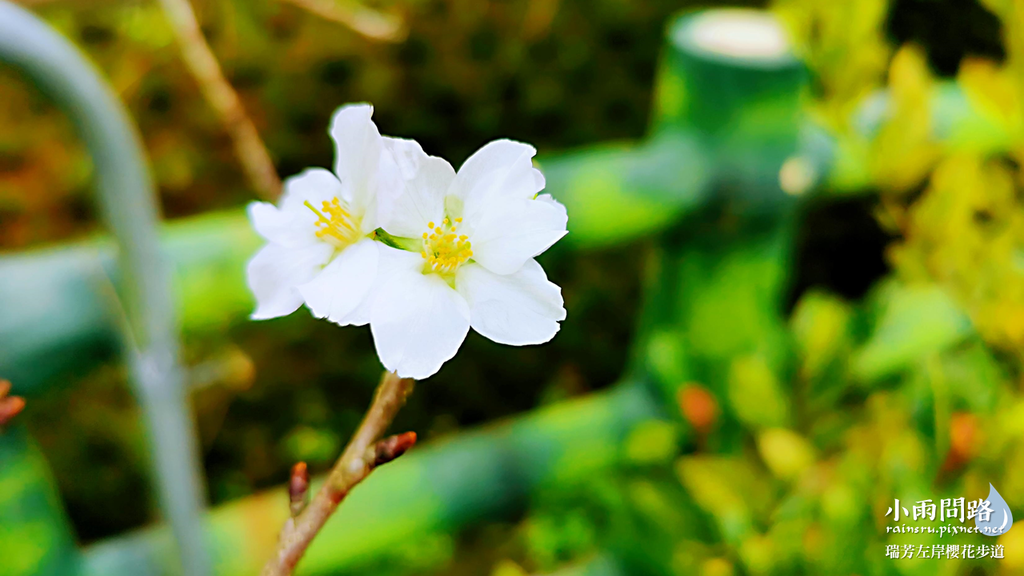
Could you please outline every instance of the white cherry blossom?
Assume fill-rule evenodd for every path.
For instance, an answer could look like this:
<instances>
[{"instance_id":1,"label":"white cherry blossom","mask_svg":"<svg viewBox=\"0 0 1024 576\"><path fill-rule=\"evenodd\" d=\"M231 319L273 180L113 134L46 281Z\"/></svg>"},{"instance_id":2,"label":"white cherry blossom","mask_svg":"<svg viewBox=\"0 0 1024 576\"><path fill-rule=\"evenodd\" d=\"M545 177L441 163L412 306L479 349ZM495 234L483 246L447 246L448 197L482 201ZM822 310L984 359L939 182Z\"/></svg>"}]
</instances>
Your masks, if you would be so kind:
<instances>
[{"instance_id":1,"label":"white cherry blossom","mask_svg":"<svg viewBox=\"0 0 1024 576\"><path fill-rule=\"evenodd\" d=\"M389 140L384 145L391 150L407 185L401 190L380 190L380 225L390 236L390 246L381 247L379 271L370 307L370 325L378 355L385 367L401 376L421 379L431 376L456 353L471 327L487 338L503 344L522 345L545 343L555 335L565 314L560 288L549 281L535 258L566 234L566 209L547 194L537 195L545 186L543 175L531 164L536 151L531 145L501 139L485 145L464 163L457 174L446 161L426 155L415 141Z\"/></svg>"},{"instance_id":2,"label":"white cherry blossom","mask_svg":"<svg viewBox=\"0 0 1024 576\"><path fill-rule=\"evenodd\" d=\"M334 171L313 167L285 181L283 195L277 205L254 201L247 210L255 230L268 242L250 261L247 268L247 279L257 303L252 319L266 319L290 314L305 303L314 315L341 324L361 325L368 322L368 308L362 307L377 275L379 243L372 239L378 224L376 200L379 188L401 190L400 172L371 118L373 110L368 104L342 106L333 117L328 131L335 145Z\"/></svg>"}]
</instances>

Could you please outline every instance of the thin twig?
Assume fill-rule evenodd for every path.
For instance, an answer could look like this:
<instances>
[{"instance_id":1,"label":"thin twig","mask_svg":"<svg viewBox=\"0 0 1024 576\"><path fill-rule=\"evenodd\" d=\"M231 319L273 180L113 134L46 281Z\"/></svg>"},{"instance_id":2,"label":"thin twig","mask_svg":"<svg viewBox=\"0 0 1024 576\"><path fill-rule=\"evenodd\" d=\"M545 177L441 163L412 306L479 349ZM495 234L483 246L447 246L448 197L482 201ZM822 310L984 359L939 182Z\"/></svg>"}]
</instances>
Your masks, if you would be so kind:
<instances>
[{"instance_id":1,"label":"thin twig","mask_svg":"<svg viewBox=\"0 0 1024 576\"><path fill-rule=\"evenodd\" d=\"M401 42L406 38L408 31L404 19L398 14L379 11L363 5L356 0L283 0L327 20L344 25L359 34L371 40L391 42ZM74 0L74 5L137 4L143 0ZM66 0L15 0L15 2L29 7L38 7L62 3L73 3ZM558 0L543 0L553 2L557 5Z\"/></svg>"},{"instance_id":2,"label":"thin twig","mask_svg":"<svg viewBox=\"0 0 1024 576\"><path fill-rule=\"evenodd\" d=\"M362 5L353 0L284 0L320 17L343 25L370 39L392 42L399 42L405 39L407 31L403 20L396 15L379 12Z\"/></svg>"},{"instance_id":3,"label":"thin twig","mask_svg":"<svg viewBox=\"0 0 1024 576\"><path fill-rule=\"evenodd\" d=\"M358 429L315 497L295 516L287 520L280 536L277 549L262 571L262 576L289 576L313 539L349 492L377 467L398 457L416 442L416 434L411 432L378 440L391 423L413 388L414 380L401 378L389 372L384 374L376 392L373 402Z\"/></svg>"},{"instance_id":4,"label":"thin twig","mask_svg":"<svg viewBox=\"0 0 1024 576\"><path fill-rule=\"evenodd\" d=\"M250 182L260 197L273 201L280 194L281 182L268 152L251 119L245 111L237 94L225 78L219 64L202 34L194 12L188 0L159 0L170 22L181 48L184 61L199 85L207 101L219 116L231 138L237 155Z\"/></svg>"}]
</instances>

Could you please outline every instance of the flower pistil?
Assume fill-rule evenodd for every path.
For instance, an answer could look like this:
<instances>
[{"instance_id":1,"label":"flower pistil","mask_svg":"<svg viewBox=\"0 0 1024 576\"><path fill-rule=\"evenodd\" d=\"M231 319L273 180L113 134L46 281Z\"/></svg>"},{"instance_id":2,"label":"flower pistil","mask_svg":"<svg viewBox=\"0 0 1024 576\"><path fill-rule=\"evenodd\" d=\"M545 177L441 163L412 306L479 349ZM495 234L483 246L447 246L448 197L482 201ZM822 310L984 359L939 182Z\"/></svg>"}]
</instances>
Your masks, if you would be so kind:
<instances>
[{"instance_id":1,"label":"flower pistil","mask_svg":"<svg viewBox=\"0 0 1024 576\"><path fill-rule=\"evenodd\" d=\"M428 223L429 232L424 232L422 236L423 249L421 251L421 255L426 261L424 273L434 272L443 275L449 275L455 272L459 266L467 261L473 254L471 243L466 235L458 234L458 225L462 222L462 218L455 218L453 222L446 217L438 227L433 221Z\"/></svg>"}]
</instances>

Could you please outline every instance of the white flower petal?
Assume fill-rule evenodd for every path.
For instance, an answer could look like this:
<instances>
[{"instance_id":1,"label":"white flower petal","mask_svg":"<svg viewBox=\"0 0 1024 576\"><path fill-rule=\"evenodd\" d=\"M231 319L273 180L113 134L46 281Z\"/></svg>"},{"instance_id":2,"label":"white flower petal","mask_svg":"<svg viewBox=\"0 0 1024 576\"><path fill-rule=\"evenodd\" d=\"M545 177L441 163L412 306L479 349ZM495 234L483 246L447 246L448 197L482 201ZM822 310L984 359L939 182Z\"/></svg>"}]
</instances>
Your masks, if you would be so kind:
<instances>
[{"instance_id":1,"label":"white flower petal","mask_svg":"<svg viewBox=\"0 0 1024 576\"><path fill-rule=\"evenodd\" d=\"M360 324L349 316L355 311L367 296L374 282L378 265L378 243L366 238L342 250L322 271L309 281L298 286L299 291L314 316L324 318L341 325Z\"/></svg>"},{"instance_id":2,"label":"white flower petal","mask_svg":"<svg viewBox=\"0 0 1024 576\"><path fill-rule=\"evenodd\" d=\"M417 238L428 229L427 224L431 222L440 223L444 216L444 197L455 176L455 171L447 161L441 158L427 155L416 141L391 138L384 138L385 148L390 152L401 180L397 182L389 180L389 186L382 186L379 192L378 205L381 227L390 234L400 237Z\"/></svg>"},{"instance_id":3,"label":"white flower petal","mask_svg":"<svg viewBox=\"0 0 1024 576\"><path fill-rule=\"evenodd\" d=\"M341 197L341 184L332 173L326 170L313 168L287 179L284 183L284 191L278 207L266 202L254 202L249 204L248 209L250 220L257 233L269 241L288 247L295 247L307 245L317 241L315 230L316 215L304 203L308 202L318 208L324 200L329 201L335 197Z\"/></svg>"},{"instance_id":4,"label":"white flower petal","mask_svg":"<svg viewBox=\"0 0 1024 576\"><path fill-rule=\"evenodd\" d=\"M424 379L436 373L444 363L455 355L469 330L469 308L464 298L436 274L421 274L422 260L414 253L405 252L396 256L402 260L400 268L378 294L371 315L371 328L377 353L385 367L403 377Z\"/></svg>"},{"instance_id":5,"label":"white flower petal","mask_svg":"<svg viewBox=\"0 0 1024 576\"><path fill-rule=\"evenodd\" d=\"M399 272L408 272L414 269L420 270L424 262L420 255L390 247L377 242L378 254L377 274L367 295L355 310L350 313L347 318L350 324L360 326L370 322L373 306L382 287L388 284L393 276Z\"/></svg>"},{"instance_id":6,"label":"white flower petal","mask_svg":"<svg viewBox=\"0 0 1024 576\"><path fill-rule=\"evenodd\" d=\"M382 139L384 149L390 153L402 178L406 180L414 178L423 159L429 157L416 140L393 137L383 136Z\"/></svg>"},{"instance_id":7,"label":"white flower petal","mask_svg":"<svg viewBox=\"0 0 1024 576\"><path fill-rule=\"evenodd\" d=\"M300 228L292 224L295 215L279 209L275 205L265 202L251 202L247 207L247 211L251 224L258 234L268 241L287 246L294 246L313 242L316 238L312 224L306 234L300 233Z\"/></svg>"},{"instance_id":8,"label":"white flower petal","mask_svg":"<svg viewBox=\"0 0 1024 576\"><path fill-rule=\"evenodd\" d=\"M361 214L370 206L373 200L380 168L382 145L381 136L371 118L374 109L369 104L351 104L339 108L332 117L329 133L335 145L335 156L334 171L343 186L343 199Z\"/></svg>"},{"instance_id":9,"label":"white flower petal","mask_svg":"<svg viewBox=\"0 0 1024 576\"><path fill-rule=\"evenodd\" d=\"M353 326L364 326L370 322L370 314L375 298L372 285L366 295L354 309L342 319L344 322L335 322L342 326L352 325Z\"/></svg>"},{"instance_id":10,"label":"white flower petal","mask_svg":"<svg viewBox=\"0 0 1024 576\"><path fill-rule=\"evenodd\" d=\"M495 342L511 345L526 345L543 343L552 339L559 329L559 323L566 315L560 288L548 280L540 264L531 258L516 273L508 275L497 275L476 264L463 265L457 272L456 287L469 303L472 329Z\"/></svg>"},{"instance_id":11,"label":"white flower petal","mask_svg":"<svg viewBox=\"0 0 1024 576\"><path fill-rule=\"evenodd\" d=\"M474 225L471 241L474 260L496 274L510 274L515 272L528 260L542 253L567 233L567 214L564 206L553 200L534 200L512 199L493 203L481 214Z\"/></svg>"},{"instance_id":12,"label":"white flower petal","mask_svg":"<svg viewBox=\"0 0 1024 576\"><path fill-rule=\"evenodd\" d=\"M489 202L508 199L532 199L544 186L544 177L533 167L532 158L536 153L535 148L527 144L503 139L488 143L468 158L460 168L448 194L458 196L463 202L463 218L475 228L475 217Z\"/></svg>"},{"instance_id":13,"label":"white flower petal","mask_svg":"<svg viewBox=\"0 0 1024 576\"><path fill-rule=\"evenodd\" d=\"M329 245L318 243L296 249L288 248L272 243L261 249L250 261L247 266L247 282L257 302L257 309L251 314L252 319L267 319L287 315L296 310L302 303L302 297L296 288L297 284L305 282L314 277L321 267L330 257L333 251Z\"/></svg>"},{"instance_id":14,"label":"white flower petal","mask_svg":"<svg viewBox=\"0 0 1024 576\"><path fill-rule=\"evenodd\" d=\"M537 169L533 169L532 173L534 178L534 189L538 192L542 190L546 187L546 179L541 170ZM545 196L551 197L550 194L546 194Z\"/></svg>"},{"instance_id":15,"label":"white flower petal","mask_svg":"<svg viewBox=\"0 0 1024 576\"><path fill-rule=\"evenodd\" d=\"M330 201L336 197L345 200L343 187L337 176L330 171L322 168L308 168L302 172L285 180L283 184L283 193L279 204L282 210L298 212L315 218L310 210L305 205L305 201L319 208L323 201Z\"/></svg>"}]
</instances>

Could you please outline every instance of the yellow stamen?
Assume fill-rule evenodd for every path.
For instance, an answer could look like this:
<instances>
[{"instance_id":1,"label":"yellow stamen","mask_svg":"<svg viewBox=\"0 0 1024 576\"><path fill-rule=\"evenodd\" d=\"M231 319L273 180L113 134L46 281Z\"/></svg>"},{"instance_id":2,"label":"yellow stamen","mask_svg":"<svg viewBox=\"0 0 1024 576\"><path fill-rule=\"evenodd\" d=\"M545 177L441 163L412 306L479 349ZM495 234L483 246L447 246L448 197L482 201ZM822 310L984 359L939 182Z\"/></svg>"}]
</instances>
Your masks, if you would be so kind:
<instances>
[{"instance_id":1,"label":"yellow stamen","mask_svg":"<svg viewBox=\"0 0 1024 576\"><path fill-rule=\"evenodd\" d=\"M427 261L424 268L425 273L429 272L447 275L454 273L457 268L472 256L471 244L468 240L468 236L456 234L457 230L457 224L463 220L459 217L454 220L455 224L448 218L444 218L441 226L435 226L434 222L427 223L432 233L424 233L423 248L421 254Z\"/></svg>"},{"instance_id":2,"label":"yellow stamen","mask_svg":"<svg viewBox=\"0 0 1024 576\"><path fill-rule=\"evenodd\" d=\"M307 200L303 203L318 217L315 223L317 237L338 247L344 247L355 242L359 236L357 220L342 205L338 198L334 198L330 201L323 201L320 211Z\"/></svg>"}]
</instances>

